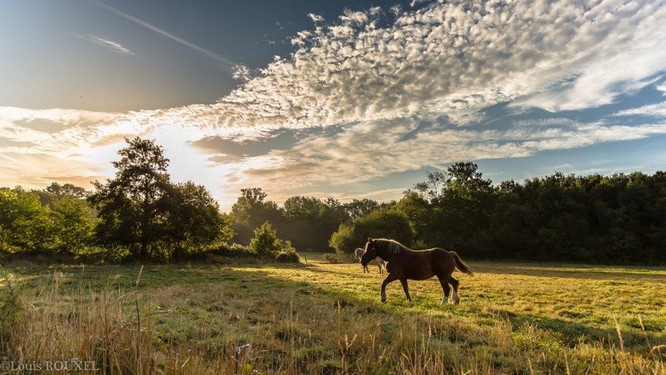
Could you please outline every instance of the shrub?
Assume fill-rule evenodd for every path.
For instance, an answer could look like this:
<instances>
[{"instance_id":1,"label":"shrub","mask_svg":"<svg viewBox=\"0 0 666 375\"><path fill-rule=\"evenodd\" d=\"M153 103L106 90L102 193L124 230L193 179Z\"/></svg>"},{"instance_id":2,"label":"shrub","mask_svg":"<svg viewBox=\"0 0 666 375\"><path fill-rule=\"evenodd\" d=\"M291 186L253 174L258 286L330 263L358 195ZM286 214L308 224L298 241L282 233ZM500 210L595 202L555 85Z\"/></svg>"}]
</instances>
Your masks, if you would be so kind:
<instances>
[{"instance_id":1,"label":"shrub","mask_svg":"<svg viewBox=\"0 0 666 375\"><path fill-rule=\"evenodd\" d=\"M104 254L104 259L111 263L121 263L128 259L130 255L130 251L127 247L121 246L111 246L107 248Z\"/></svg>"},{"instance_id":2,"label":"shrub","mask_svg":"<svg viewBox=\"0 0 666 375\"><path fill-rule=\"evenodd\" d=\"M249 248L255 253L261 257L268 258L274 258L281 249L283 245L282 241L278 237L276 231L269 222L266 222L254 230L254 235L250 242Z\"/></svg>"},{"instance_id":3,"label":"shrub","mask_svg":"<svg viewBox=\"0 0 666 375\"><path fill-rule=\"evenodd\" d=\"M237 243L230 244L223 244L217 248L208 253L212 256L237 257L256 257L256 254L247 246Z\"/></svg>"},{"instance_id":4,"label":"shrub","mask_svg":"<svg viewBox=\"0 0 666 375\"><path fill-rule=\"evenodd\" d=\"M277 256L276 258L277 262L284 263L298 263L300 262L300 258L298 254L294 251L281 251Z\"/></svg>"},{"instance_id":5,"label":"shrub","mask_svg":"<svg viewBox=\"0 0 666 375\"><path fill-rule=\"evenodd\" d=\"M329 263L343 263L343 262L340 256L336 254L334 254L328 253L324 255L323 260Z\"/></svg>"}]
</instances>

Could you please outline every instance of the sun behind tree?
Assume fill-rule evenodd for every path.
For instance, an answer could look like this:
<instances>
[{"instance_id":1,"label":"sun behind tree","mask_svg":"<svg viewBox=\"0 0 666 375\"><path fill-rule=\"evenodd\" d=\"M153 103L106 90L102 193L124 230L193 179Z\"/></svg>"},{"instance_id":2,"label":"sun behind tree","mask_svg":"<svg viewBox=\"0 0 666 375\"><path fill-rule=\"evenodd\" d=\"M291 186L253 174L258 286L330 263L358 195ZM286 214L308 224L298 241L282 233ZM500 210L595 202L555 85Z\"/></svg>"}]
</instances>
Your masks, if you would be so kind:
<instances>
[{"instance_id":1,"label":"sun behind tree","mask_svg":"<svg viewBox=\"0 0 666 375\"><path fill-rule=\"evenodd\" d=\"M164 155L164 149L151 140L145 140L137 137L131 140L125 139L129 146L119 151L121 159L112 163L117 170L115 178L107 180L105 184L98 182L94 183L96 191L87 198L98 211L100 222L97 228L97 238L103 245L124 247L133 258L144 260L149 258L167 260L176 252L181 253L196 249L183 249L187 245L199 248L219 240L224 240L229 236L228 225L219 212L218 206L205 189L190 182L179 185L172 184L167 169L169 161Z\"/></svg>"}]
</instances>

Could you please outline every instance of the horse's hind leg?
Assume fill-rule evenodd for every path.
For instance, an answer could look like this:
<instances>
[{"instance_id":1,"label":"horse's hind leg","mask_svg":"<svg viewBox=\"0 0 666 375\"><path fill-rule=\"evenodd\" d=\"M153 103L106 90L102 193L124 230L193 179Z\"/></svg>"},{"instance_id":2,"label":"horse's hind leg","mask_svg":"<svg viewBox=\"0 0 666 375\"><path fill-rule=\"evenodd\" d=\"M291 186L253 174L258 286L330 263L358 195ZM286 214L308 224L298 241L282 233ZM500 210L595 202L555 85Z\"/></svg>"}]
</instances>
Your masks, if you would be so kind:
<instances>
[{"instance_id":1,"label":"horse's hind leg","mask_svg":"<svg viewBox=\"0 0 666 375\"><path fill-rule=\"evenodd\" d=\"M441 304L445 304L448 303L449 296L450 292L450 288L448 284L448 280L449 279L444 276L438 276L440 275L437 276L439 280L444 293L444 295L441 301Z\"/></svg>"},{"instance_id":2,"label":"horse's hind leg","mask_svg":"<svg viewBox=\"0 0 666 375\"><path fill-rule=\"evenodd\" d=\"M400 279L400 281L403 287L406 297L407 300L411 302L411 298L409 293L409 289L407 281L407 279Z\"/></svg>"},{"instance_id":3,"label":"horse's hind leg","mask_svg":"<svg viewBox=\"0 0 666 375\"><path fill-rule=\"evenodd\" d=\"M453 288L453 294L452 298L454 303L459 305L460 299L457 293L458 288L459 284L459 281L451 276L450 278L449 276L449 282Z\"/></svg>"}]
</instances>

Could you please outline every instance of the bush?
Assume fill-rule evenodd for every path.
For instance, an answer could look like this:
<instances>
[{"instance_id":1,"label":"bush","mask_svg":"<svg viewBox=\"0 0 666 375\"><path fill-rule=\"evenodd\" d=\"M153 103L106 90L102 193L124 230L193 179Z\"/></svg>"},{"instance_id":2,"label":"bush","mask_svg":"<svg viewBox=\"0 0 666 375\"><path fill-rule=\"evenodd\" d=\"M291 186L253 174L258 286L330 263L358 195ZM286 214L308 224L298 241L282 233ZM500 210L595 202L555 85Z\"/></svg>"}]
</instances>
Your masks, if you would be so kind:
<instances>
[{"instance_id":1,"label":"bush","mask_svg":"<svg viewBox=\"0 0 666 375\"><path fill-rule=\"evenodd\" d=\"M261 257L268 258L274 258L284 245L278 237L276 231L269 222L266 222L254 230L254 235L250 242L249 248L255 253Z\"/></svg>"},{"instance_id":2,"label":"bush","mask_svg":"<svg viewBox=\"0 0 666 375\"><path fill-rule=\"evenodd\" d=\"M276 258L277 262L282 263L298 263L300 262L300 258L298 254L294 251L281 251L277 256Z\"/></svg>"},{"instance_id":3,"label":"bush","mask_svg":"<svg viewBox=\"0 0 666 375\"><path fill-rule=\"evenodd\" d=\"M324 255L323 260L329 263L343 263L343 262L340 256L336 254L332 254L328 253Z\"/></svg>"},{"instance_id":4,"label":"bush","mask_svg":"<svg viewBox=\"0 0 666 375\"><path fill-rule=\"evenodd\" d=\"M213 250L208 253L213 256L236 257L256 257L256 253L255 253L247 246L237 243L231 244L224 244Z\"/></svg>"}]
</instances>

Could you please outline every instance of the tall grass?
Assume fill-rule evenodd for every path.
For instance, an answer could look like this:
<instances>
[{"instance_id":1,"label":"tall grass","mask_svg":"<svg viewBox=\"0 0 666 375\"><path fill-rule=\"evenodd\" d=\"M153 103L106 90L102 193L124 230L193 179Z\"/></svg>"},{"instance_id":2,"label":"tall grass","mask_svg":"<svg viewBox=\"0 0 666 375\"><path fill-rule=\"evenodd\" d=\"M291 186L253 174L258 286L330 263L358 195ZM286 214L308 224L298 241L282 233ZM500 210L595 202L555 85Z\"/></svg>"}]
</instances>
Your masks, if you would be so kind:
<instances>
[{"instance_id":1,"label":"tall grass","mask_svg":"<svg viewBox=\"0 0 666 375\"><path fill-rule=\"evenodd\" d=\"M527 321L518 325L508 319L482 320L444 315L396 313L378 304L335 294L314 295L276 287L260 298L254 289L241 287L252 279L241 276L239 284L217 283L193 286L177 285L149 290L141 289L143 268L131 284L125 287L112 286L93 287L85 283L62 283L64 276L58 271L49 272L29 288L19 291L8 274L2 274L2 295L1 356L17 363L35 363L76 358L82 361L93 361L102 372L108 374L239 374L262 373L299 374L486 374L505 373L528 374L665 374L663 345L651 342L646 334L646 351L626 350L621 324L616 322L616 336L603 340L583 340L573 345L564 345L558 335Z\"/></svg>"}]
</instances>

